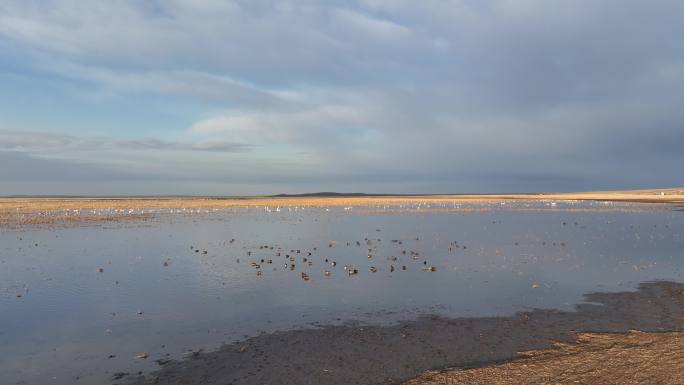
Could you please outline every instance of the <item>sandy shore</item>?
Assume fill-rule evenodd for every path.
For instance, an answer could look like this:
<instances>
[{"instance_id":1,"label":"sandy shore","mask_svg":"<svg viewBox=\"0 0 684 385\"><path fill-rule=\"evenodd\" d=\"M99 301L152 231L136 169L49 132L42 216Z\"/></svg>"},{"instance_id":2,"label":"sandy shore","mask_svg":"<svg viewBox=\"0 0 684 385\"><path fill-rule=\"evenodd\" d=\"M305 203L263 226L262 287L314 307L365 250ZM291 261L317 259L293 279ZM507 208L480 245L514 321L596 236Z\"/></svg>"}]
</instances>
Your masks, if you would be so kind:
<instances>
[{"instance_id":1,"label":"sandy shore","mask_svg":"<svg viewBox=\"0 0 684 385\"><path fill-rule=\"evenodd\" d=\"M585 296L588 303L577 305L575 312L542 309L518 313L510 317L460 318L426 317L389 326L350 324L264 334L225 346L217 351L195 354L182 361L163 361L159 371L143 377L126 376L120 384L246 384L297 385L402 384L411 385L532 383L537 384L569 384L576 380L586 384L619 384L648 383L681 384L683 340L684 285L666 282L642 284L637 292L596 293ZM647 378L634 372L636 368L645 368L644 373L664 381L639 381ZM434 372L429 370L454 366L462 369ZM533 350L521 359L519 353ZM629 333L633 329L648 333Z\"/></svg>"},{"instance_id":2,"label":"sandy shore","mask_svg":"<svg viewBox=\"0 0 684 385\"><path fill-rule=\"evenodd\" d=\"M488 203L514 200L539 201L581 201L585 200L600 201L653 203L684 203L684 189L663 189L661 190L646 190L566 193L516 194L502 195L434 195L412 196L345 196L323 197L156 197L136 198L132 197L110 198L0 198L0 227L13 227L31 225L62 225L129 220L148 220L161 211L186 210L210 210L240 207L344 207L379 206L395 207L422 204Z\"/></svg>"},{"instance_id":3,"label":"sandy shore","mask_svg":"<svg viewBox=\"0 0 684 385\"><path fill-rule=\"evenodd\" d=\"M550 384L612 384L619 385L654 384L684 384L684 332L648 333L633 331L628 333L599 334L593 333L581 333L574 344L557 343L553 349L526 352L520 354L525 358L502 364L478 368L461 368L437 372L429 371L403 385L455 385L459 384L480 385L517 384L525 385Z\"/></svg>"}]
</instances>

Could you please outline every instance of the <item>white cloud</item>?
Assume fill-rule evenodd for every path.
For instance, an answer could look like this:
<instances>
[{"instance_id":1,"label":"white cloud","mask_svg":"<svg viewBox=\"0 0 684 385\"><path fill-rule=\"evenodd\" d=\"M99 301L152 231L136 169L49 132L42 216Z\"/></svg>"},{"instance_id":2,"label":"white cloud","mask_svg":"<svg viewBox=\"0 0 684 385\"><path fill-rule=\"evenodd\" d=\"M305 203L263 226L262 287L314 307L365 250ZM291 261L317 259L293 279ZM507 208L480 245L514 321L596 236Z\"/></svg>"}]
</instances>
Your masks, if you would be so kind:
<instances>
[{"instance_id":1,"label":"white cloud","mask_svg":"<svg viewBox=\"0 0 684 385\"><path fill-rule=\"evenodd\" d=\"M164 95L194 97L238 105L248 105L252 107L260 107L280 103L277 91L262 89L241 81L233 79L228 76L217 75L189 70L126 70L84 65L71 62L45 60L35 64L42 69L66 77L79 80L86 80L97 83L106 88L122 92L143 92Z\"/></svg>"},{"instance_id":2,"label":"white cloud","mask_svg":"<svg viewBox=\"0 0 684 385\"><path fill-rule=\"evenodd\" d=\"M193 133L219 135L238 142L257 143L292 143L320 144L317 139L330 134L330 130L342 130L346 128L357 127L369 123L366 119L365 112L348 106L332 105L325 105L306 110L296 111L236 113L209 118L195 123L190 129Z\"/></svg>"},{"instance_id":3,"label":"white cloud","mask_svg":"<svg viewBox=\"0 0 684 385\"><path fill-rule=\"evenodd\" d=\"M401 42L413 37L412 31L407 27L388 20L371 17L361 13L346 9L338 9L334 11L335 26L352 34L358 34L358 38L369 39L378 39L380 42L387 43Z\"/></svg>"}]
</instances>

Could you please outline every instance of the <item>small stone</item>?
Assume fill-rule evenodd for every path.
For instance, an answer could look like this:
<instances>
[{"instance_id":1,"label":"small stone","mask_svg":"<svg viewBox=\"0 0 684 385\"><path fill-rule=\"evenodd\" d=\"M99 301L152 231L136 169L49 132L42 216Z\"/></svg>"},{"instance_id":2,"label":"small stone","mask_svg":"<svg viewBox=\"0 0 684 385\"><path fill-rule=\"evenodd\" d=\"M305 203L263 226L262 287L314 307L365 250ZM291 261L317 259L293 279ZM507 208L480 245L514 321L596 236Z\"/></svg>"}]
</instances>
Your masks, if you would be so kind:
<instances>
[{"instance_id":1,"label":"small stone","mask_svg":"<svg viewBox=\"0 0 684 385\"><path fill-rule=\"evenodd\" d=\"M112 377L113 380L119 380L129 375L129 373L127 372L116 372L118 373L114 373Z\"/></svg>"}]
</instances>

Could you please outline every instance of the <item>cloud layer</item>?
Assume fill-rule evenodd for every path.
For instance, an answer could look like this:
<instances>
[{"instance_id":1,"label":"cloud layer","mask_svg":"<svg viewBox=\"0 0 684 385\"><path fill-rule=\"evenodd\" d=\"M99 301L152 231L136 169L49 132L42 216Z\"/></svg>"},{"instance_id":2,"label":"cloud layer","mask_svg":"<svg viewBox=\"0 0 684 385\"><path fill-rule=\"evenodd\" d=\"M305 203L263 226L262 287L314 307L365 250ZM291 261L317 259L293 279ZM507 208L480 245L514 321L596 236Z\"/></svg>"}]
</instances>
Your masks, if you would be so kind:
<instances>
[{"instance_id":1,"label":"cloud layer","mask_svg":"<svg viewBox=\"0 0 684 385\"><path fill-rule=\"evenodd\" d=\"M0 156L10 165L10 159L30 159L47 164L23 175L15 170L0 172L0 194L32 193L31 187L64 194L76 180L81 193L107 194L113 188L92 172L119 180L117 193L159 193L234 194L332 190L400 193L571 190L684 185L680 169L684 162L684 114L680 101L684 86L684 2L623 0L550 2L541 0L359 1L92 1L86 6L74 0L6 1L0 7L0 79L9 85L0 95ZM72 184L62 184L51 168L68 167Z\"/></svg>"}]
</instances>

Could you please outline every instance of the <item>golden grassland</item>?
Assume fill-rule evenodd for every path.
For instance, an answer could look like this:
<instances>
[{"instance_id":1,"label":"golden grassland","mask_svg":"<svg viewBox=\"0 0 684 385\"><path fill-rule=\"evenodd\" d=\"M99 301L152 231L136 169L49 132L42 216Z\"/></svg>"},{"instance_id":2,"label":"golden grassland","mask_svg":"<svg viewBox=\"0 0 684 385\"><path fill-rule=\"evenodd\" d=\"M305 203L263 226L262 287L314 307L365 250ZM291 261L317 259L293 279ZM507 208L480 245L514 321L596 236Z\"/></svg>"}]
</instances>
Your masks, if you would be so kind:
<instances>
[{"instance_id":1,"label":"golden grassland","mask_svg":"<svg viewBox=\"0 0 684 385\"><path fill-rule=\"evenodd\" d=\"M340 206L395 205L406 203L433 202L491 202L507 200L586 200L665 203L670 202L684 202L684 189L578 192L570 193L498 194L464 195L424 195L402 196L361 196L303 197L265 197L257 196L235 197L103 197L47 198L0 198L0 211L29 209L34 210L117 208L118 209L145 208L191 208L195 209L233 207L268 206L303 206L307 207Z\"/></svg>"},{"instance_id":2,"label":"golden grassland","mask_svg":"<svg viewBox=\"0 0 684 385\"><path fill-rule=\"evenodd\" d=\"M149 211L160 210L207 210L237 207L295 207L326 207L397 206L423 203L434 204L482 203L515 200L540 201L574 201L583 200L658 203L684 203L684 189L653 189L651 190L608 191L565 193L509 194L475 195L426 195L404 196L379 196L263 197L256 196L238 197L82 197L64 198L60 197L48 198L0 198L0 226L82 223L125 220L130 219L149 219L152 215Z\"/></svg>"},{"instance_id":3,"label":"golden grassland","mask_svg":"<svg viewBox=\"0 0 684 385\"><path fill-rule=\"evenodd\" d=\"M478 368L461 368L427 372L403 384L406 385L479 385L518 384L522 385L563 384L618 384L622 385L639 384L684 384L684 332L648 333L634 331L625 334L593 333L579 334L575 344L558 344L552 349L519 353L523 358L506 363Z\"/></svg>"}]
</instances>

